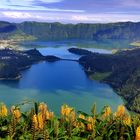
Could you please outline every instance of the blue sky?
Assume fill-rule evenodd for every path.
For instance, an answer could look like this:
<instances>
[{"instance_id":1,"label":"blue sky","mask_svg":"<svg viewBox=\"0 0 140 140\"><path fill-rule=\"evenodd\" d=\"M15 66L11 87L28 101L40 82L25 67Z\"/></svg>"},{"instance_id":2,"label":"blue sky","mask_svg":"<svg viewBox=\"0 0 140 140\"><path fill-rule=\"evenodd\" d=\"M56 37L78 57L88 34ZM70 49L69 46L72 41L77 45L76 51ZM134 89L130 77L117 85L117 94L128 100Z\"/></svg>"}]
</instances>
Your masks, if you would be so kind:
<instances>
[{"instance_id":1,"label":"blue sky","mask_svg":"<svg viewBox=\"0 0 140 140\"><path fill-rule=\"evenodd\" d=\"M50 22L54 22L73 23L103 23L114 22L123 21L121 22L128 21L132 21L136 22L140 21L140 0L0 0L0 19L3 20L15 22L27 21L25 20L31 21L36 20L34 21Z\"/></svg>"}]
</instances>

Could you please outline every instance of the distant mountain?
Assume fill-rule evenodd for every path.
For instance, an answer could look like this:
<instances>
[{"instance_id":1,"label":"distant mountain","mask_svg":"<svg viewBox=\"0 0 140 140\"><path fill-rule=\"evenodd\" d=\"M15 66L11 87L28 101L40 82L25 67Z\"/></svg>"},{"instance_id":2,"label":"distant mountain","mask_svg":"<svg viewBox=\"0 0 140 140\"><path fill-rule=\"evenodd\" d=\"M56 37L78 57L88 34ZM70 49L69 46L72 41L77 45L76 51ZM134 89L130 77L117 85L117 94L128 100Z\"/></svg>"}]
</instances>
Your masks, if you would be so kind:
<instances>
[{"instance_id":1,"label":"distant mountain","mask_svg":"<svg viewBox=\"0 0 140 140\"><path fill-rule=\"evenodd\" d=\"M74 39L87 39L91 40L96 39L120 39L139 40L140 38L140 22L137 23L129 22L110 23L106 24L75 24L69 24L53 23L33 22L12 23L11 23L0 21L0 38L10 38L12 35L17 34L20 36L21 35L28 35L33 37L33 38L45 40L55 40Z\"/></svg>"},{"instance_id":2,"label":"distant mountain","mask_svg":"<svg viewBox=\"0 0 140 140\"><path fill-rule=\"evenodd\" d=\"M1 21L0 22L0 39L25 39L26 40L30 39L34 39L36 38L32 36L25 33L21 30L17 28L17 24L7 22Z\"/></svg>"}]
</instances>

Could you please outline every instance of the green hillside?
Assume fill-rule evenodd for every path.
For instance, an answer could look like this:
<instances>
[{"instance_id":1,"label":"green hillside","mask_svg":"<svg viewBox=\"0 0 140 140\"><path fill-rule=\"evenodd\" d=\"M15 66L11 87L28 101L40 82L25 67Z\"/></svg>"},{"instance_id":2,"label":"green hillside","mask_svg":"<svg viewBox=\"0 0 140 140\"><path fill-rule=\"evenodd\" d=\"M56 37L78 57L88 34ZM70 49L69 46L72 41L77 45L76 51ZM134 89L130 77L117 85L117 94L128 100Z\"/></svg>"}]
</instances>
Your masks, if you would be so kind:
<instances>
[{"instance_id":1,"label":"green hillside","mask_svg":"<svg viewBox=\"0 0 140 140\"><path fill-rule=\"evenodd\" d=\"M23 34L31 36L34 38L45 40L55 40L74 39L83 39L87 40L100 39L125 39L136 40L140 39L140 35L139 37L140 31L140 23L126 22L103 24L66 24L56 23L30 22L16 23L0 22L0 38L6 38L15 34L17 34L17 30L19 34L17 35L21 36L19 35Z\"/></svg>"}]
</instances>

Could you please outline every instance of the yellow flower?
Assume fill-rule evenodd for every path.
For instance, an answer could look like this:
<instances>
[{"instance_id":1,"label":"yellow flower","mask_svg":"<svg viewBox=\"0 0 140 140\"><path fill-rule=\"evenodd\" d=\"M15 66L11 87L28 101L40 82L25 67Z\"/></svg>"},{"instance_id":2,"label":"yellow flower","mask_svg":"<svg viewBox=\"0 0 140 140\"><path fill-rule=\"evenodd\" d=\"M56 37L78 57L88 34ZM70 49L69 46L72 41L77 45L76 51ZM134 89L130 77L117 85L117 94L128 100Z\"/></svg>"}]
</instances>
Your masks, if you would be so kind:
<instances>
[{"instance_id":1,"label":"yellow flower","mask_svg":"<svg viewBox=\"0 0 140 140\"><path fill-rule=\"evenodd\" d=\"M8 112L7 107L4 105L2 105L0 109L0 116L3 117L7 116Z\"/></svg>"},{"instance_id":2,"label":"yellow flower","mask_svg":"<svg viewBox=\"0 0 140 140\"><path fill-rule=\"evenodd\" d=\"M71 108L67 105L62 105L61 108L61 115L64 116L68 116L71 110Z\"/></svg>"},{"instance_id":3,"label":"yellow flower","mask_svg":"<svg viewBox=\"0 0 140 140\"><path fill-rule=\"evenodd\" d=\"M78 121L74 122L73 126L75 126L76 128L80 128L79 127L83 129L85 128L85 125L81 122L76 122Z\"/></svg>"},{"instance_id":4,"label":"yellow flower","mask_svg":"<svg viewBox=\"0 0 140 140\"><path fill-rule=\"evenodd\" d=\"M49 120L54 118L54 112L52 112L46 111L46 120Z\"/></svg>"},{"instance_id":5,"label":"yellow flower","mask_svg":"<svg viewBox=\"0 0 140 140\"><path fill-rule=\"evenodd\" d=\"M41 111L38 115L34 114L36 115L33 115L32 120L33 125L35 129L41 129L41 131L44 127L44 122L43 117Z\"/></svg>"},{"instance_id":6,"label":"yellow flower","mask_svg":"<svg viewBox=\"0 0 140 140\"><path fill-rule=\"evenodd\" d=\"M83 123L79 121L78 122L74 122L74 126L77 127L81 127L79 128L85 129L85 127L84 123ZM79 114L78 118L85 120L86 119L84 115L80 114Z\"/></svg>"},{"instance_id":7,"label":"yellow flower","mask_svg":"<svg viewBox=\"0 0 140 140\"><path fill-rule=\"evenodd\" d=\"M35 129L39 128L38 127L38 124L37 115L33 115L32 122Z\"/></svg>"},{"instance_id":8,"label":"yellow flower","mask_svg":"<svg viewBox=\"0 0 140 140\"><path fill-rule=\"evenodd\" d=\"M69 116L70 113L72 109L68 107L65 109L65 115L68 116Z\"/></svg>"},{"instance_id":9,"label":"yellow flower","mask_svg":"<svg viewBox=\"0 0 140 140\"><path fill-rule=\"evenodd\" d=\"M62 119L65 119L67 121L73 121L76 117L76 116L75 112L73 108L68 106L69 105L64 105L62 106L61 107L61 113Z\"/></svg>"},{"instance_id":10,"label":"yellow flower","mask_svg":"<svg viewBox=\"0 0 140 140\"><path fill-rule=\"evenodd\" d=\"M65 114L65 106L63 106L65 105L61 106L61 115L64 116Z\"/></svg>"},{"instance_id":11,"label":"yellow flower","mask_svg":"<svg viewBox=\"0 0 140 140\"><path fill-rule=\"evenodd\" d=\"M88 132L89 131L93 130L95 123L95 119L91 118L93 117L88 117L87 120L88 121L87 128Z\"/></svg>"},{"instance_id":12,"label":"yellow flower","mask_svg":"<svg viewBox=\"0 0 140 140\"><path fill-rule=\"evenodd\" d=\"M136 131L136 135L135 140L140 140L140 126L138 127L137 127Z\"/></svg>"},{"instance_id":13,"label":"yellow flower","mask_svg":"<svg viewBox=\"0 0 140 140\"><path fill-rule=\"evenodd\" d=\"M117 112L115 114L116 117L123 117L125 114L125 107L123 105L119 105L117 109Z\"/></svg>"},{"instance_id":14,"label":"yellow flower","mask_svg":"<svg viewBox=\"0 0 140 140\"><path fill-rule=\"evenodd\" d=\"M70 115L71 122L74 122L76 119L76 114L74 110L73 110Z\"/></svg>"},{"instance_id":15,"label":"yellow flower","mask_svg":"<svg viewBox=\"0 0 140 140\"><path fill-rule=\"evenodd\" d=\"M53 119L54 117L54 112L49 112L49 119Z\"/></svg>"},{"instance_id":16,"label":"yellow flower","mask_svg":"<svg viewBox=\"0 0 140 140\"><path fill-rule=\"evenodd\" d=\"M49 112L50 111L46 111L46 115L45 113L46 117L45 116L46 120L49 120L49 115L50 117Z\"/></svg>"},{"instance_id":17,"label":"yellow flower","mask_svg":"<svg viewBox=\"0 0 140 140\"><path fill-rule=\"evenodd\" d=\"M104 119L105 119L110 116L111 112L112 112L110 107L106 107L104 111L104 113L102 117Z\"/></svg>"},{"instance_id":18,"label":"yellow flower","mask_svg":"<svg viewBox=\"0 0 140 140\"><path fill-rule=\"evenodd\" d=\"M13 115L17 121L18 123L20 121L21 113L19 109L15 109L13 112Z\"/></svg>"},{"instance_id":19,"label":"yellow flower","mask_svg":"<svg viewBox=\"0 0 140 140\"><path fill-rule=\"evenodd\" d=\"M47 105L46 104L42 102L42 103L39 104L39 109L42 113L43 112L47 111Z\"/></svg>"},{"instance_id":20,"label":"yellow flower","mask_svg":"<svg viewBox=\"0 0 140 140\"><path fill-rule=\"evenodd\" d=\"M79 118L81 119L85 119L85 116L81 114L79 114Z\"/></svg>"},{"instance_id":21,"label":"yellow flower","mask_svg":"<svg viewBox=\"0 0 140 140\"><path fill-rule=\"evenodd\" d=\"M126 115L123 119L123 123L126 125L130 125L131 123L131 117L127 115L127 117Z\"/></svg>"},{"instance_id":22,"label":"yellow flower","mask_svg":"<svg viewBox=\"0 0 140 140\"><path fill-rule=\"evenodd\" d=\"M44 128L44 124L43 117L41 113L39 113L37 117L38 119L38 125L39 129L43 129Z\"/></svg>"}]
</instances>

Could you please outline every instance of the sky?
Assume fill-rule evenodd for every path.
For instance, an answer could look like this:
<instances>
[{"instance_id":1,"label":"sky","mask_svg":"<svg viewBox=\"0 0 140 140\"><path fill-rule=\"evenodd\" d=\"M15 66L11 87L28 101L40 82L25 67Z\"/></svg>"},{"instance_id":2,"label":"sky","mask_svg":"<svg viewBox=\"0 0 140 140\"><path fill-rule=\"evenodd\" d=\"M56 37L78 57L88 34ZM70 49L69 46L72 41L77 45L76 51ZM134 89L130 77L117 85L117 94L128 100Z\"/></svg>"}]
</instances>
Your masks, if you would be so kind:
<instances>
[{"instance_id":1,"label":"sky","mask_svg":"<svg viewBox=\"0 0 140 140\"><path fill-rule=\"evenodd\" d=\"M128 21L139 22L140 20L140 0L0 0L0 20L14 22L31 21L52 22L73 23L100 23L119 22L123 22Z\"/></svg>"}]
</instances>

